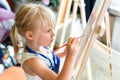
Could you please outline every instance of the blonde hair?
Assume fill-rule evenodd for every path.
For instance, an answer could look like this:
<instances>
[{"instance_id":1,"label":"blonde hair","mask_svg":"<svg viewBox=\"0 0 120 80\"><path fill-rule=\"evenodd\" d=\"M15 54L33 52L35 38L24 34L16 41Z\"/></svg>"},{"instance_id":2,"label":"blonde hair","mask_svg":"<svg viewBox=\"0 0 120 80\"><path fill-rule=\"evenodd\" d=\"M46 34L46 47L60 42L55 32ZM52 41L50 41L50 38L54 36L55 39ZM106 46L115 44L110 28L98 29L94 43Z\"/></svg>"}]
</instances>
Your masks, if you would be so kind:
<instances>
[{"instance_id":1,"label":"blonde hair","mask_svg":"<svg viewBox=\"0 0 120 80\"><path fill-rule=\"evenodd\" d=\"M35 30L39 29L41 27L52 26L52 28L55 24L55 16L51 9L50 9L45 6L40 4L30 3L28 4L27 4L21 7L16 14L15 19L15 23L12 28L10 34L12 43L14 47L14 50L15 54L19 54L18 53L20 47L24 47L26 43L25 37L24 36L26 31L31 31L35 32ZM21 38L23 39L18 39ZM21 44L22 41L22 46Z\"/></svg>"}]
</instances>

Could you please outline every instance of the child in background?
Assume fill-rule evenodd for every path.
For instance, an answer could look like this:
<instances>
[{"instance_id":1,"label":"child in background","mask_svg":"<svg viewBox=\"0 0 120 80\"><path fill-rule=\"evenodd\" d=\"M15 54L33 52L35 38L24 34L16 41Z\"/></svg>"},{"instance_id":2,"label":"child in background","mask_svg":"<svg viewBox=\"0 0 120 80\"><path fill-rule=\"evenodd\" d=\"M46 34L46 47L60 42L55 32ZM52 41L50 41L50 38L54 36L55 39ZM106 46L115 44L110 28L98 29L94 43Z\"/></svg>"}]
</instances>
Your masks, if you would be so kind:
<instances>
[{"instance_id":1,"label":"child in background","mask_svg":"<svg viewBox=\"0 0 120 80\"><path fill-rule=\"evenodd\" d=\"M21 65L24 71L27 78L27 80L71 80L74 66L75 60L77 56L78 52L79 54L80 45L79 40L78 42L77 38L71 38L68 40L66 48L64 52L58 55L56 54L48 47L52 42L54 38L54 35L55 17L52 11L53 10L51 10L45 6L40 4L36 4L30 3L26 5L25 5L20 8L16 14L15 21L15 23L12 28L10 33L12 42L14 47L14 50L17 55L19 48L23 48ZM58 73L59 69L60 59L63 56L67 57L65 59L65 61L62 70L59 72Z\"/></svg>"}]
</instances>

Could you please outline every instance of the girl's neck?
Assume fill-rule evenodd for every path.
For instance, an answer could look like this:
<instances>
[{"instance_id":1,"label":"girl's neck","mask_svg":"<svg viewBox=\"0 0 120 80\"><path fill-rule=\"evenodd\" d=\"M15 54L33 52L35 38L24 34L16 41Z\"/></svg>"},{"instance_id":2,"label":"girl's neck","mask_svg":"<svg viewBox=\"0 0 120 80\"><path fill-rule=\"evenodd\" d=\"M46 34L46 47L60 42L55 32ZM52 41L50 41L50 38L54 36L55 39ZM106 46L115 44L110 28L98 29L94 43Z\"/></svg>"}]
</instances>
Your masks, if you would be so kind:
<instances>
[{"instance_id":1,"label":"girl's neck","mask_svg":"<svg viewBox=\"0 0 120 80\"><path fill-rule=\"evenodd\" d=\"M28 47L32 50L37 53L47 53L46 48L45 50L44 46L35 47L31 45L25 45Z\"/></svg>"},{"instance_id":2,"label":"girl's neck","mask_svg":"<svg viewBox=\"0 0 120 80\"><path fill-rule=\"evenodd\" d=\"M44 46L38 46L31 42L26 42L26 46L30 48L32 50L38 53L47 53L46 48L45 50Z\"/></svg>"}]
</instances>

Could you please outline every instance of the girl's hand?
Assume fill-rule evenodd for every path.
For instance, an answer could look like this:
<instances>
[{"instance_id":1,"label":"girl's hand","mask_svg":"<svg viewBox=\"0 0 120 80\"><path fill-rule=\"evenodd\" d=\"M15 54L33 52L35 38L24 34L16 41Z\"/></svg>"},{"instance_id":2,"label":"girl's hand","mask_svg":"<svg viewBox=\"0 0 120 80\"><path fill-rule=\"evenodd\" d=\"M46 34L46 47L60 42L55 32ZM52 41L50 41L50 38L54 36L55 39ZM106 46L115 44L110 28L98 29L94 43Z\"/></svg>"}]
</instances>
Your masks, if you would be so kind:
<instances>
[{"instance_id":1,"label":"girl's hand","mask_svg":"<svg viewBox=\"0 0 120 80\"><path fill-rule=\"evenodd\" d=\"M78 52L79 54L80 47L80 43L77 38L70 38L68 41L66 48L67 48L67 56L77 56Z\"/></svg>"}]
</instances>

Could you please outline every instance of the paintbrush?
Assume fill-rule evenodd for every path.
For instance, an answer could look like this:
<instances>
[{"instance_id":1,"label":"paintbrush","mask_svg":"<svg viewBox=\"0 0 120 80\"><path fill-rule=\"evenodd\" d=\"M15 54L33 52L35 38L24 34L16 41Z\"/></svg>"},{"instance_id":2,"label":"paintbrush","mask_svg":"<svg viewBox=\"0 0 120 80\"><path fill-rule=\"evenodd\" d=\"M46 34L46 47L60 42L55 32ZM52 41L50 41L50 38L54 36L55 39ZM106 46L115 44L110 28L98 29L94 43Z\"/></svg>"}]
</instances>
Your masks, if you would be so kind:
<instances>
[{"instance_id":1,"label":"paintbrush","mask_svg":"<svg viewBox=\"0 0 120 80\"><path fill-rule=\"evenodd\" d=\"M58 47L54 50L52 51L55 52L60 49L66 46L67 44L66 42L65 44L59 47ZM79 39L84 35L77 37L77 39Z\"/></svg>"}]
</instances>

